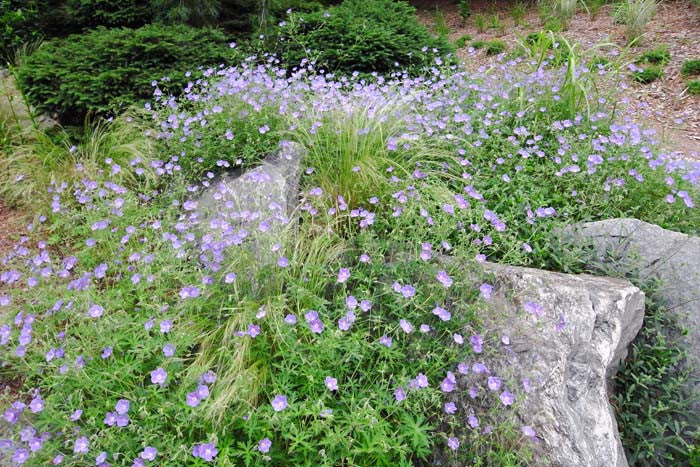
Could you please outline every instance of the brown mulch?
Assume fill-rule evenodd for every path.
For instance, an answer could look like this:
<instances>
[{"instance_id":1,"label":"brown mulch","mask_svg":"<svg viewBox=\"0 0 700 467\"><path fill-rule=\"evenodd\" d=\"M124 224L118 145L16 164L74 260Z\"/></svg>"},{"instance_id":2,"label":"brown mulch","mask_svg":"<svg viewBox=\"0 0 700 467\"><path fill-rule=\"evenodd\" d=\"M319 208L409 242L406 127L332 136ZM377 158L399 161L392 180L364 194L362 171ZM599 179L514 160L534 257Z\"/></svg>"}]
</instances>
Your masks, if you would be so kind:
<instances>
[{"instance_id":1,"label":"brown mulch","mask_svg":"<svg viewBox=\"0 0 700 467\"><path fill-rule=\"evenodd\" d=\"M26 220L21 213L8 207L0 201L0 260L9 253L20 236L26 232L24 222Z\"/></svg>"},{"instance_id":2,"label":"brown mulch","mask_svg":"<svg viewBox=\"0 0 700 467\"><path fill-rule=\"evenodd\" d=\"M693 5L692 0L672 0L661 3L655 16L645 28L645 34L640 45L629 49L627 53L631 60L648 50L663 44L667 46L671 56L670 62L664 66L664 78L650 84L643 85L626 78L620 96L626 114L632 120L654 128L665 147L682 157L700 160L700 97L687 94L685 83L689 81L679 73L684 61L691 58L700 59L700 9ZM460 16L453 0L413 0L412 4L418 9L418 15L425 24L434 25L436 7L441 10L451 31L449 38L454 40L468 33L475 40L501 39L511 48L516 45L521 37L541 29L542 23L535 4L529 2L525 18L525 25L516 25L510 13L515 2L503 1L472 0L472 17L465 24ZM595 18L584 11L577 12L563 35L585 49L603 43L616 44L618 50L624 52L626 48L624 33L625 26L613 22L614 6L604 5ZM486 56L481 50L470 55L466 47L457 52L468 68L473 69L493 63L498 58ZM473 19L476 14L485 14L488 23L493 14L497 14L504 28L500 30L491 29L481 32L477 30Z\"/></svg>"}]
</instances>

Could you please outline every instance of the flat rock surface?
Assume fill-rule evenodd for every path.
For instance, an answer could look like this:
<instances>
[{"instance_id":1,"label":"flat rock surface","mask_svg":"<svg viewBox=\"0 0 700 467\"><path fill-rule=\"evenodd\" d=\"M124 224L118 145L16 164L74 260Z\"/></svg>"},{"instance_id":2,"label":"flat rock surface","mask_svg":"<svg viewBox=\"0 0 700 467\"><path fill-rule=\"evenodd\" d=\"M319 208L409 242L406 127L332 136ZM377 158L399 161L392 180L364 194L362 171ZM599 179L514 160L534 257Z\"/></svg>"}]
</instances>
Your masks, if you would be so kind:
<instances>
[{"instance_id":1,"label":"flat rock surface","mask_svg":"<svg viewBox=\"0 0 700 467\"><path fill-rule=\"evenodd\" d=\"M693 380L689 389L696 397L700 397L700 238L664 229L658 226L634 219L623 218L580 224L570 227L566 231L573 241L582 244L591 244L595 252L597 262L622 273L637 274L643 280L660 280L660 287L654 293L654 298L658 300L671 312L677 316L681 325L687 330L687 334L679 338L688 353L687 367L691 370ZM700 402L696 401L695 406L700 414Z\"/></svg>"},{"instance_id":2,"label":"flat rock surface","mask_svg":"<svg viewBox=\"0 0 700 467\"><path fill-rule=\"evenodd\" d=\"M486 329L494 336L507 336L506 354L489 357L486 363L491 371L509 378L525 387L515 407L522 424L533 426L539 439L535 444L536 465L621 467L627 465L623 448L619 438L614 412L608 400L608 379L613 376L642 324L644 313L644 293L625 280L585 275L570 275L534 269L487 264L485 270L496 276L489 281L494 287L491 299L492 311L484 317ZM465 404L472 404L465 394ZM471 373L466 378L477 377Z\"/></svg>"}]
</instances>

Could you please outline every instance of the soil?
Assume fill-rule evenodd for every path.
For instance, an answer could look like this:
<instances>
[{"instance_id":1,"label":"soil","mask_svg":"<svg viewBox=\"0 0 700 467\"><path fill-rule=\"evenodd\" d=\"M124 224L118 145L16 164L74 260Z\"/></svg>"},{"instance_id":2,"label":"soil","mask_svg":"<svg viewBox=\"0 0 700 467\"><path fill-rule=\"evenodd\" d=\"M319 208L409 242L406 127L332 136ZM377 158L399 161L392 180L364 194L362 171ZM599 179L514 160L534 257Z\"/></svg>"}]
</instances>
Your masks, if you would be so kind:
<instances>
[{"instance_id":1,"label":"soil","mask_svg":"<svg viewBox=\"0 0 700 467\"><path fill-rule=\"evenodd\" d=\"M690 0L673 0L661 3L655 16L646 26L640 44L634 47L628 47L624 34L625 26L614 22L613 15L615 6L603 5L595 17L584 10L579 12L570 20L567 30L562 33L568 40L579 44L584 50L602 43L616 44L618 49L632 60L646 51L665 44L671 56L670 61L663 66L664 77L647 85L636 83L627 75L620 97L625 113L631 120L655 129L664 147L679 157L700 160L700 96L687 94L686 85L689 79L680 74L680 68L686 59L700 59L700 9ZM472 15L466 22L461 19L455 0L413 0L412 4L418 9L418 15L424 23L434 26L436 9L441 11L450 30L449 39L453 41L466 34L471 35L473 40L499 39L505 42L511 50L528 34L542 29L543 24L536 5L528 2L523 24L517 25L510 14L515 1L499 1L471 0ZM469 44L457 52L469 70L492 64L498 60L497 56L487 56L481 51L469 52ZM495 13L503 28L478 31L473 17L478 14L484 15L488 24Z\"/></svg>"},{"instance_id":2,"label":"soil","mask_svg":"<svg viewBox=\"0 0 700 467\"><path fill-rule=\"evenodd\" d=\"M21 213L8 207L0 201L0 261L9 253L10 253L14 245L23 231L24 223L23 224L24 217Z\"/></svg>"}]
</instances>

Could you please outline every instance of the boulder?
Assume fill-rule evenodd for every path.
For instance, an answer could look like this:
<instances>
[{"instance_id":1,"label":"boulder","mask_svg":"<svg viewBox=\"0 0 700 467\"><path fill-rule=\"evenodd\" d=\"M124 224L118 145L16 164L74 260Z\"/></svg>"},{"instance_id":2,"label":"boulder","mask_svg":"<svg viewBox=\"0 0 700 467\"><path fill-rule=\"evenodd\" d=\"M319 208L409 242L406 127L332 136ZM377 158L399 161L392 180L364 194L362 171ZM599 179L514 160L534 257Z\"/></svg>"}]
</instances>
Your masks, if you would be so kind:
<instances>
[{"instance_id":1,"label":"boulder","mask_svg":"<svg viewBox=\"0 0 700 467\"><path fill-rule=\"evenodd\" d=\"M242 173L232 173L221 177L212 182L203 192L196 202L196 208L190 216L190 221L199 226L204 248L219 254L232 245L240 245L245 242L245 251L253 255L259 266L275 262L278 256L271 253L276 244L283 245L286 231L292 215L298 204L298 188L300 176L300 164L306 149L297 143L288 143L276 153L267 157L256 167Z\"/></svg>"},{"instance_id":2,"label":"boulder","mask_svg":"<svg viewBox=\"0 0 700 467\"><path fill-rule=\"evenodd\" d=\"M635 219L622 218L574 225L565 230L568 241L592 246L595 255L592 265L621 274L634 274L644 281L653 280L660 281L659 286L654 292L653 298L660 301L669 311L677 316L679 324L688 331L685 335L675 336L688 353L686 365L691 374L688 392L694 399L695 412L700 413L700 238L664 229L658 226Z\"/></svg>"},{"instance_id":3,"label":"boulder","mask_svg":"<svg viewBox=\"0 0 700 467\"><path fill-rule=\"evenodd\" d=\"M535 465L578 467L621 467L627 464L613 409L609 402L608 382L626 355L628 346L641 327L644 314L644 293L625 280L585 275L570 275L534 269L486 263L486 271L494 275L488 282L494 286L490 301L491 311L483 315L486 335L506 336L505 353L484 354L484 362L491 372L525 387L518 395L515 411L522 424L536 429ZM470 372L462 383L472 386L476 383L468 379L483 377ZM465 410L475 402L464 395L460 395Z\"/></svg>"}]
</instances>

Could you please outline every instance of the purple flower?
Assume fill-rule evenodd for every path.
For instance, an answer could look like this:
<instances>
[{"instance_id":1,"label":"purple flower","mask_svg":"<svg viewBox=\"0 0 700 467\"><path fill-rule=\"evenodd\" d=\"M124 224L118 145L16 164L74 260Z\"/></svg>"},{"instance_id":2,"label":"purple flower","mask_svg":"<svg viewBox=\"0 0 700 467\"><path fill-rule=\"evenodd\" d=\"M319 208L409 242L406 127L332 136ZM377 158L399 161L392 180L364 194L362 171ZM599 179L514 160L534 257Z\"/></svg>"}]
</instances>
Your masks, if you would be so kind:
<instances>
[{"instance_id":1,"label":"purple flower","mask_svg":"<svg viewBox=\"0 0 700 467\"><path fill-rule=\"evenodd\" d=\"M200 295L200 291L197 287L193 286L185 286L187 287L183 287L180 291L179 294L182 299L192 298L196 298Z\"/></svg>"},{"instance_id":2,"label":"purple flower","mask_svg":"<svg viewBox=\"0 0 700 467\"><path fill-rule=\"evenodd\" d=\"M483 338L479 335L472 335L470 339L473 351L476 353L481 353L483 350Z\"/></svg>"},{"instance_id":3,"label":"purple flower","mask_svg":"<svg viewBox=\"0 0 700 467\"><path fill-rule=\"evenodd\" d=\"M104 451L102 451L96 458L96 465L100 465L100 464L104 463L107 457L107 453Z\"/></svg>"},{"instance_id":4,"label":"purple flower","mask_svg":"<svg viewBox=\"0 0 700 467\"><path fill-rule=\"evenodd\" d=\"M176 348L173 344L169 343L163 347L162 351L165 357L172 357L175 353Z\"/></svg>"},{"instance_id":5,"label":"purple flower","mask_svg":"<svg viewBox=\"0 0 700 467\"><path fill-rule=\"evenodd\" d=\"M452 402L448 402L444 404L444 411L448 414L452 414L456 413L457 409L456 404Z\"/></svg>"},{"instance_id":6,"label":"purple flower","mask_svg":"<svg viewBox=\"0 0 700 467\"><path fill-rule=\"evenodd\" d=\"M89 449L89 442L87 438L85 437L81 437L77 439L76 439L74 443L74 453L79 454L83 454L88 453Z\"/></svg>"},{"instance_id":7,"label":"purple flower","mask_svg":"<svg viewBox=\"0 0 700 467\"><path fill-rule=\"evenodd\" d=\"M13 462L17 464L23 464L28 460L30 455L28 450L24 449L24 448L20 448L16 450L15 451L12 457Z\"/></svg>"},{"instance_id":8,"label":"purple flower","mask_svg":"<svg viewBox=\"0 0 700 467\"><path fill-rule=\"evenodd\" d=\"M524 308L528 313L533 314L540 316L540 317L544 315L544 308L540 304L533 301L529 301L524 304Z\"/></svg>"},{"instance_id":9,"label":"purple flower","mask_svg":"<svg viewBox=\"0 0 700 467\"><path fill-rule=\"evenodd\" d=\"M149 461L153 461L156 457L158 452L156 448L149 446L148 446L138 455L143 459Z\"/></svg>"},{"instance_id":10,"label":"purple flower","mask_svg":"<svg viewBox=\"0 0 700 467\"><path fill-rule=\"evenodd\" d=\"M150 373L151 378L151 382L154 384L158 384L162 386L165 382L167 377L167 372L162 368L158 368Z\"/></svg>"},{"instance_id":11,"label":"purple flower","mask_svg":"<svg viewBox=\"0 0 700 467\"><path fill-rule=\"evenodd\" d=\"M512 405L515 401L515 395L511 393L507 390L504 390L500 395L500 399L503 405L508 406Z\"/></svg>"},{"instance_id":12,"label":"purple flower","mask_svg":"<svg viewBox=\"0 0 700 467\"><path fill-rule=\"evenodd\" d=\"M487 381L487 385L490 390L495 391L499 390L501 386L502 382L501 382L500 378L499 378L495 376L490 376Z\"/></svg>"},{"instance_id":13,"label":"purple flower","mask_svg":"<svg viewBox=\"0 0 700 467\"><path fill-rule=\"evenodd\" d=\"M350 272L349 268L341 268L339 271L338 275L337 280L338 283L342 283L346 282L349 278L350 276Z\"/></svg>"},{"instance_id":14,"label":"purple flower","mask_svg":"<svg viewBox=\"0 0 700 467\"><path fill-rule=\"evenodd\" d=\"M129 411L130 407L130 401L125 399L121 399L115 404L115 409L118 414L125 414Z\"/></svg>"},{"instance_id":15,"label":"purple flower","mask_svg":"<svg viewBox=\"0 0 700 467\"><path fill-rule=\"evenodd\" d=\"M283 256L278 259L277 263L279 267L285 268L289 265L288 260L286 257Z\"/></svg>"},{"instance_id":16,"label":"purple flower","mask_svg":"<svg viewBox=\"0 0 700 467\"><path fill-rule=\"evenodd\" d=\"M436 276L438 281L444 286L442 287L448 288L452 285L453 281L449 276L446 271L442 270L438 272L437 276Z\"/></svg>"},{"instance_id":17,"label":"purple flower","mask_svg":"<svg viewBox=\"0 0 700 467\"><path fill-rule=\"evenodd\" d=\"M337 391L338 389L338 383L337 379L329 376L327 378L326 376L324 383L327 388L331 391Z\"/></svg>"},{"instance_id":18,"label":"purple flower","mask_svg":"<svg viewBox=\"0 0 700 467\"><path fill-rule=\"evenodd\" d=\"M287 314L284 319L284 321L288 324L292 325L296 324L297 320L297 318L295 315L291 314Z\"/></svg>"},{"instance_id":19,"label":"purple flower","mask_svg":"<svg viewBox=\"0 0 700 467\"><path fill-rule=\"evenodd\" d=\"M481 297L485 300L489 300L491 297L491 295L494 287L486 283L483 283L479 288Z\"/></svg>"},{"instance_id":20,"label":"purple flower","mask_svg":"<svg viewBox=\"0 0 700 467\"><path fill-rule=\"evenodd\" d=\"M197 392L191 392L186 395L186 404L191 407L195 407L199 405L201 401L201 400L198 395Z\"/></svg>"},{"instance_id":21,"label":"purple flower","mask_svg":"<svg viewBox=\"0 0 700 467\"><path fill-rule=\"evenodd\" d=\"M429 385L427 377L423 373L419 373L415 379L414 381L417 388L425 388Z\"/></svg>"},{"instance_id":22,"label":"purple flower","mask_svg":"<svg viewBox=\"0 0 700 467\"><path fill-rule=\"evenodd\" d=\"M38 413L42 411L43 411L45 406L43 401L40 396L37 396L30 402L29 407L32 413Z\"/></svg>"},{"instance_id":23,"label":"purple flower","mask_svg":"<svg viewBox=\"0 0 700 467\"><path fill-rule=\"evenodd\" d=\"M413 332L414 328L412 324L408 321L403 319L401 319L399 323L400 327L402 328L405 333L409 333Z\"/></svg>"},{"instance_id":24,"label":"purple flower","mask_svg":"<svg viewBox=\"0 0 700 467\"><path fill-rule=\"evenodd\" d=\"M192 452L193 456L200 458L207 462L212 462L217 455L218 451L215 445L211 443L202 443L204 444L195 445Z\"/></svg>"},{"instance_id":25,"label":"purple flower","mask_svg":"<svg viewBox=\"0 0 700 467\"><path fill-rule=\"evenodd\" d=\"M274 399L272 400L271 404L275 412L278 412L283 410L287 408L288 404L286 396L282 395L276 395Z\"/></svg>"},{"instance_id":26,"label":"purple flower","mask_svg":"<svg viewBox=\"0 0 700 467\"><path fill-rule=\"evenodd\" d=\"M169 333L172 328L172 322L169 320L165 320L160 322L159 326L161 334L162 333Z\"/></svg>"},{"instance_id":27,"label":"purple flower","mask_svg":"<svg viewBox=\"0 0 700 467\"><path fill-rule=\"evenodd\" d=\"M471 428L474 429L479 427L479 421L477 417L473 415L469 415L468 418L468 423Z\"/></svg>"},{"instance_id":28,"label":"purple flower","mask_svg":"<svg viewBox=\"0 0 700 467\"><path fill-rule=\"evenodd\" d=\"M77 421L81 416L83 412L81 409L77 409L71 414L70 419L72 421Z\"/></svg>"},{"instance_id":29,"label":"purple flower","mask_svg":"<svg viewBox=\"0 0 700 467\"><path fill-rule=\"evenodd\" d=\"M226 274L224 278L224 282L228 284L233 283L236 279L236 275L234 272L230 272Z\"/></svg>"},{"instance_id":30,"label":"purple flower","mask_svg":"<svg viewBox=\"0 0 700 467\"><path fill-rule=\"evenodd\" d=\"M93 318L97 318L101 317L104 311L104 308L97 304L92 304L89 308L87 313L88 315L89 316Z\"/></svg>"},{"instance_id":31,"label":"purple flower","mask_svg":"<svg viewBox=\"0 0 700 467\"><path fill-rule=\"evenodd\" d=\"M270 439L268 438L264 438L258 442L258 451L262 453L268 453L271 447L272 443Z\"/></svg>"},{"instance_id":32,"label":"purple flower","mask_svg":"<svg viewBox=\"0 0 700 467\"><path fill-rule=\"evenodd\" d=\"M396 401L398 402L402 401L406 399L406 394L404 388L400 386L394 391L394 396Z\"/></svg>"},{"instance_id":33,"label":"purple flower","mask_svg":"<svg viewBox=\"0 0 700 467\"><path fill-rule=\"evenodd\" d=\"M531 438L535 438L536 437L536 433L534 429L530 426L525 425L521 427L521 429L522 433L526 436Z\"/></svg>"},{"instance_id":34,"label":"purple flower","mask_svg":"<svg viewBox=\"0 0 700 467\"><path fill-rule=\"evenodd\" d=\"M385 346L387 347L391 347L392 345L392 338L386 335L384 335L380 337L379 342L380 344Z\"/></svg>"},{"instance_id":35,"label":"purple flower","mask_svg":"<svg viewBox=\"0 0 700 467\"><path fill-rule=\"evenodd\" d=\"M438 307L433 308L432 313L437 316L443 321L449 321L451 318L451 313L445 309L438 306Z\"/></svg>"},{"instance_id":36,"label":"purple flower","mask_svg":"<svg viewBox=\"0 0 700 467\"><path fill-rule=\"evenodd\" d=\"M460 445L459 440L455 437L450 437L449 439L448 437L447 443L448 447L453 450L457 450L458 449Z\"/></svg>"}]
</instances>

